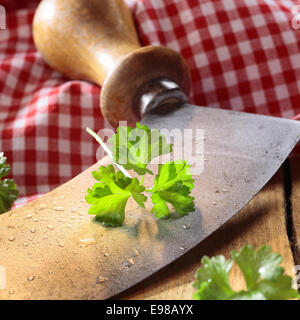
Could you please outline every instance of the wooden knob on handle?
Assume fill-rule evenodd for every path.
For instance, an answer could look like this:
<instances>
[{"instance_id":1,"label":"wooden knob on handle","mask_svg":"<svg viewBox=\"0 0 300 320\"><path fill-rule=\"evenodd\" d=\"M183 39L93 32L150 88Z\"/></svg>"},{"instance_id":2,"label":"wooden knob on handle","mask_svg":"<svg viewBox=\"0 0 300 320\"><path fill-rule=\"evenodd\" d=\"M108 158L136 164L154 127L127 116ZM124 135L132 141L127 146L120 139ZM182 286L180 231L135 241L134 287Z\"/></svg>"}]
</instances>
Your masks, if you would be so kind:
<instances>
[{"instance_id":1,"label":"wooden knob on handle","mask_svg":"<svg viewBox=\"0 0 300 320\"><path fill-rule=\"evenodd\" d=\"M33 33L35 44L45 60L50 66L71 78L91 81L103 86L100 99L101 109L104 116L113 126L117 126L119 121L126 120L131 124L135 124L141 117L143 110L138 110L140 104L137 97L137 92L141 92L142 88L147 88L148 84L164 79L178 85L185 94L189 94L190 84L190 77L187 65L181 55L171 49L160 46L154 46L140 47L131 12L122 0L42 0L36 11L33 24Z\"/></svg>"}]
</instances>

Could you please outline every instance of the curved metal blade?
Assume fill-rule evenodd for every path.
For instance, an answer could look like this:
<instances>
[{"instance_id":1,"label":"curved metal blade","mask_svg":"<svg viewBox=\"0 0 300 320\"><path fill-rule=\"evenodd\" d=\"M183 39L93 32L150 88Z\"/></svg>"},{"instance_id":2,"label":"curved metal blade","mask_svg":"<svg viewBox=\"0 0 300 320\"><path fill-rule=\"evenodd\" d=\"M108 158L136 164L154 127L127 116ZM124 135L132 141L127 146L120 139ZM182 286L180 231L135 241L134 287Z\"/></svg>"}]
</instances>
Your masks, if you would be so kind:
<instances>
[{"instance_id":1,"label":"curved metal blade","mask_svg":"<svg viewBox=\"0 0 300 320\"><path fill-rule=\"evenodd\" d=\"M102 299L111 297L136 284L176 259L203 240L233 216L252 199L274 174L300 138L300 122L249 114L186 105L165 114L160 110L155 110L145 116L143 123L152 128L181 129L204 129L204 155L206 159L203 172L195 177L195 187L193 191L196 201L196 211L179 219L174 214L169 220L158 220L149 211L138 208L134 202L128 202L125 225L120 228L105 228L96 222L87 214L88 208L84 200L86 190L95 182L91 175L92 171L98 168L98 163L64 185L26 206L0 216L0 285L1 283L1 270L6 272L6 288L0 291L0 299ZM194 142L192 134L189 139Z\"/></svg>"},{"instance_id":2,"label":"curved metal blade","mask_svg":"<svg viewBox=\"0 0 300 320\"><path fill-rule=\"evenodd\" d=\"M199 211L182 218L178 222L177 228L184 223L192 224L190 231L183 233L183 239L188 238L190 239L181 244L187 248L191 248L213 232L237 213L257 194L276 172L300 139L300 122L292 120L204 107L200 107L187 104L182 107L172 111L166 111L157 109L153 112L146 115L142 122L153 129L166 129L170 131L178 128L182 131L186 129L202 129L204 134L204 165L203 172L199 175L194 176L195 180L195 188L194 193ZM178 243L174 242L174 247L178 247Z\"/></svg>"}]
</instances>

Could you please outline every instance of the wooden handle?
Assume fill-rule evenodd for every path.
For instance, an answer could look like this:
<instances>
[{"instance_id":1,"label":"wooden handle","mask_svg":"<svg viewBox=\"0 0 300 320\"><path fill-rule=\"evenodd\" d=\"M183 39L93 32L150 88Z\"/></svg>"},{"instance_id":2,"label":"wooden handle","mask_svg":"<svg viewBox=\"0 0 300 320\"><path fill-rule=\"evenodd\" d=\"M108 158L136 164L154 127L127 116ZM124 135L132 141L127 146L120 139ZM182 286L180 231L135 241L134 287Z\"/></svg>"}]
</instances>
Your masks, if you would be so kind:
<instances>
[{"instance_id":1,"label":"wooden handle","mask_svg":"<svg viewBox=\"0 0 300 320\"><path fill-rule=\"evenodd\" d=\"M136 92L145 84L158 79L165 79L175 82L187 95L190 88L190 78L187 65L182 57L176 51L160 46L149 46L141 48L135 28L131 12L122 0L43 0L39 5L34 18L33 27L33 33L35 44L45 60L50 66L71 78L88 80L103 86L101 96L101 105L102 113L112 125L117 126L120 120L126 120L130 123L134 123L140 119L134 104Z\"/></svg>"}]
</instances>

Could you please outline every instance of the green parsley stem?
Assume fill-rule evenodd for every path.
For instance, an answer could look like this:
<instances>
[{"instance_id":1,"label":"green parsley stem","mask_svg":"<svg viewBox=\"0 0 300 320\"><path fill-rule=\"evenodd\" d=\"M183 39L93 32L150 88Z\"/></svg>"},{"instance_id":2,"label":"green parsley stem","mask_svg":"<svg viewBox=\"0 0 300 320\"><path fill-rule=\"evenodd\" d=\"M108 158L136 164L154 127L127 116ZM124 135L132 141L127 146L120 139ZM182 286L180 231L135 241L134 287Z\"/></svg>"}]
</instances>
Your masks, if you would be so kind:
<instances>
[{"instance_id":1,"label":"green parsley stem","mask_svg":"<svg viewBox=\"0 0 300 320\"><path fill-rule=\"evenodd\" d=\"M109 157L114 165L126 176L130 178L132 178L128 172L126 171L124 167L118 164L113 161L113 156L111 151L106 145L102 139L92 130L89 128L87 128L86 131L98 142Z\"/></svg>"},{"instance_id":2,"label":"green parsley stem","mask_svg":"<svg viewBox=\"0 0 300 320\"><path fill-rule=\"evenodd\" d=\"M143 185L145 175L144 174L141 178L140 183L140 185Z\"/></svg>"}]
</instances>

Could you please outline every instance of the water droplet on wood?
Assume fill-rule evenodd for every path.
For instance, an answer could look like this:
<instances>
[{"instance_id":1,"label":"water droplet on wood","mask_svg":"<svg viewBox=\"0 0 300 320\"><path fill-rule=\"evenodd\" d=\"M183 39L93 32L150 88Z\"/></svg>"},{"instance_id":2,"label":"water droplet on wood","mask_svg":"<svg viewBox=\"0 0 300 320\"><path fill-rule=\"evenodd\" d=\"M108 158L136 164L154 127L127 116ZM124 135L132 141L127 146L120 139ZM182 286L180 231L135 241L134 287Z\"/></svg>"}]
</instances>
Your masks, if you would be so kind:
<instances>
[{"instance_id":1,"label":"water droplet on wood","mask_svg":"<svg viewBox=\"0 0 300 320\"><path fill-rule=\"evenodd\" d=\"M15 237L13 236L11 236L7 239L12 242L13 241L15 240Z\"/></svg>"},{"instance_id":2,"label":"water droplet on wood","mask_svg":"<svg viewBox=\"0 0 300 320\"><path fill-rule=\"evenodd\" d=\"M31 228L33 229L30 229L31 234L32 233L36 233L36 229L35 228Z\"/></svg>"}]
</instances>

